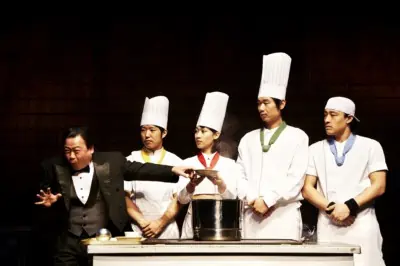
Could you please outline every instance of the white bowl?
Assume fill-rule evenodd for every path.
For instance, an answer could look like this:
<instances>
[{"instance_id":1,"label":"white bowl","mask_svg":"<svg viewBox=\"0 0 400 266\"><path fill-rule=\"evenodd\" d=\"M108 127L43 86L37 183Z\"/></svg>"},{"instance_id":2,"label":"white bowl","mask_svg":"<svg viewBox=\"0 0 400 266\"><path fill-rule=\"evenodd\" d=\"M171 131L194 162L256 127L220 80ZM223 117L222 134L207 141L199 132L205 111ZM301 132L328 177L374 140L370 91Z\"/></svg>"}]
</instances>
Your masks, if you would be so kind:
<instances>
[{"instance_id":1,"label":"white bowl","mask_svg":"<svg viewBox=\"0 0 400 266\"><path fill-rule=\"evenodd\" d=\"M141 234L137 232L131 231L127 231L129 232L124 232L126 237L133 238L140 238L141 236Z\"/></svg>"}]
</instances>

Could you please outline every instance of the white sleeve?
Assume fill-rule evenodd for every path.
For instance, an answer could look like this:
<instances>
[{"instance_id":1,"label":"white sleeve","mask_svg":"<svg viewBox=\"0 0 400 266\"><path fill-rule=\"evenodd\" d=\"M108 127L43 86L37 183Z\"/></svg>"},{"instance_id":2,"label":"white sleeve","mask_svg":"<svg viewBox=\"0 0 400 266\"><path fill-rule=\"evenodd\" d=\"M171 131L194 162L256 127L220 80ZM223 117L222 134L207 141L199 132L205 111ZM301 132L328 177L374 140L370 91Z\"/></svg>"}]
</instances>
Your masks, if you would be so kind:
<instances>
[{"instance_id":1,"label":"white sleeve","mask_svg":"<svg viewBox=\"0 0 400 266\"><path fill-rule=\"evenodd\" d=\"M383 149L380 143L376 141L373 141L373 144L369 150L368 170L368 174L370 174L376 171L384 170L388 170L388 168L385 160L385 156L383 150Z\"/></svg>"},{"instance_id":2,"label":"white sleeve","mask_svg":"<svg viewBox=\"0 0 400 266\"><path fill-rule=\"evenodd\" d=\"M186 178L182 176L180 176L178 181L175 185L172 192L174 194L178 194L179 196L179 192L187 185L188 178ZM175 155L173 155L174 157L172 166L182 166L184 165L184 161L182 159Z\"/></svg>"},{"instance_id":3,"label":"white sleeve","mask_svg":"<svg viewBox=\"0 0 400 266\"><path fill-rule=\"evenodd\" d=\"M237 194L238 198L242 200L246 198L248 190L248 182L247 171L246 166L247 168L250 164L249 160L250 160L246 149L247 149L244 138L242 138L239 144L238 149L238 156L236 161L237 167L238 172L236 185L237 187Z\"/></svg>"},{"instance_id":4,"label":"white sleeve","mask_svg":"<svg viewBox=\"0 0 400 266\"><path fill-rule=\"evenodd\" d=\"M176 190L178 198L179 203L183 204L187 204L188 203L192 200L193 194L188 192L186 189L187 184L190 182L190 179L185 177L180 176L177 184L176 185ZM184 160L182 160L180 164L183 165L188 165L188 163Z\"/></svg>"},{"instance_id":5,"label":"white sleeve","mask_svg":"<svg viewBox=\"0 0 400 266\"><path fill-rule=\"evenodd\" d=\"M133 192L133 188L132 181L124 181L124 189L127 193L131 193Z\"/></svg>"},{"instance_id":6,"label":"white sleeve","mask_svg":"<svg viewBox=\"0 0 400 266\"><path fill-rule=\"evenodd\" d=\"M174 194L180 195L178 194L185 188L189 181L189 179L185 177L180 176L178 181L174 187L173 191L173 195Z\"/></svg>"},{"instance_id":7,"label":"white sleeve","mask_svg":"<svg viewBox=\"0 0 400 266\"><path fill-rule=\"evenodd\" d=\"M229 164L227 164L227 169L223 171L221 171L221 176L226 184L226 188L225 192L221 194L222 198L225 199L235 199L237 196L237 189L238 181L240 177L240 169L238 164L237 164L233 161L229 161Z\"/></svg>"},{"instance_id":8,"label":"white sleeve","mask_svg":"<svg viewBox=\"0 0 400 266\"><path fill-rule=\"evenodd\" d=\"M314 151L316 150L315 147L311 146L309 148L309 154L308 165L306 173L307 175L316 176L316 177L318 176L316 167L314 157ZM320 155L323 156L323 154Z\"/></svg>"},{"instance_id":9,"label":"white sleeve","mask_svg":"<svg viewBox=\"0 0 400 266\"><path fill-rule=\"evenodd\" d=\"M131 194L133 191L133 181L124 181L124 189L127 193ZM127 161L133 162L133 158L132 154L126 157Z\"/></svg>"},{"instance_id":10,"label":"white sleeve","mask_svg":"<svg viewBox=\"0 0 400 266\"><path fill-rule=\"evenodd\" d=\"M124 190L132 196L133 193L135 193L134 188L134 182L136 181L124 181ZM130 155L126 157L126 160L132 162L134 161L134 158L132 152Z\"/></svg>"},{"instance_id":11,"label":"white sleeve","mask_svg":"<svg viewBox=\"0 0 400 266\"><path fill-rule=\"evenodd\" d=\"M134 160L132 153L131 155L130 155L126 157L127 161L133 162Z\"/></svg>"},{"instance_id":12,"label":"white sleeve","mask_svg":"<svg viewBox=\"0 0 400 266\"><path fill-rule=\"evenodd\" d=\"M179 203L183 204L187 204L188 203L192 200L193 194L194 193L190 193L186 190L186 186L189 182L189 179L185 178L183 178L187 180L186 181L183 187L178 193L178 199Z\"/></svg>"},{"instance_id":13,"label":"white sleeve","mask_svg":"<svg viewBox=\"0 0 400 266\"><path fill-rule=\"evenodd\" d=\"M284 182L280 182L278 186L264 192L263 197L265 203L268 207L272 207L274 205L280 200L282 199L287 201L297 197L300 193L301 196L301 190L304 184L305 174L307 170L308 160L308 155L309 139L307 135L304 135L299 142L297 146L289 169L286 178Z\"/></svg>"}]
</instances>

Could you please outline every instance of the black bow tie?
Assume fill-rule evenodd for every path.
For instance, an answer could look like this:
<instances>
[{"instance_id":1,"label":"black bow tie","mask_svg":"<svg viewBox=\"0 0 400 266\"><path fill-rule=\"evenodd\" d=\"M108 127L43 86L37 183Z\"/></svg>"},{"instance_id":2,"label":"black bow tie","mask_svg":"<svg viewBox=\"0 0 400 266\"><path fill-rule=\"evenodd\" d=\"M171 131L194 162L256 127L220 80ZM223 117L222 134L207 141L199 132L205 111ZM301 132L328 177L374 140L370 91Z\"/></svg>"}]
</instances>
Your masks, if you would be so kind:
<instances>
[{"instance_id":1,"label":"black bow tie","mask_svg":"<svg viewBox=\"0 0 400 266\"><path fill-rule=\"evenodd\" d=\"M90 172L90 168L88 164L87 166L79 170L72 170L72 175L79 175L77 174L82 173L86 172L88 173Z\"/></svg>"}]
</instances>

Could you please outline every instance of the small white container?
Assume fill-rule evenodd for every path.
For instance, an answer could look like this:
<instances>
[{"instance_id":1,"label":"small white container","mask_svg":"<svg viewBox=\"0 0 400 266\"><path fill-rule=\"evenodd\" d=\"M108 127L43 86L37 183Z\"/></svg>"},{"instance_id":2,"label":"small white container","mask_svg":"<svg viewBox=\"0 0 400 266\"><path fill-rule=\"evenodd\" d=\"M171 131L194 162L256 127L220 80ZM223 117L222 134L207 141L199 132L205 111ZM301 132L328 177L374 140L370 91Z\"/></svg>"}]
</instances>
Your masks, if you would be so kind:
<instances>
[{"instance_id":1,"label":"small white container","mask_svg":"<svg viewBox=\"0 0 400 266\"><path fill-rule=\"evenodd\" d=\"M125 237L132 238L141 238L141 234L137 232L133 231L126 231L128 232L123 232L125 233Z\"/></svg>"}]
</instances>

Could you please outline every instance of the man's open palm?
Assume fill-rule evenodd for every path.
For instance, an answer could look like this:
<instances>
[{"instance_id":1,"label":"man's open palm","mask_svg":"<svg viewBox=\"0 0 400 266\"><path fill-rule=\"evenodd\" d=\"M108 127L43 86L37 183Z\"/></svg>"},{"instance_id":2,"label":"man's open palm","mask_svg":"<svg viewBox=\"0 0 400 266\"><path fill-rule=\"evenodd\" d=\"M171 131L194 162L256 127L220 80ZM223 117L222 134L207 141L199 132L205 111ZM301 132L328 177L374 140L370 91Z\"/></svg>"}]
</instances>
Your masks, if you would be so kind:
<instances>
[{"instance_id":1,"label":"man's open palm","mask_svg":"<svg viewBox=\"0 0 400 266\"><path fill-rule=\"evenodd\" d=\"M52 193L50 188L47 188L47 191L45 192L42 190L40 190L40 194L37 194L37 197L41 200L37 202L34 203L37 205L42 205L46 207L49 207L56 202L57 202L58 199L62 197L63 196L59 193L55 195L53 194Z\"/></svg>"}]
</instances>

